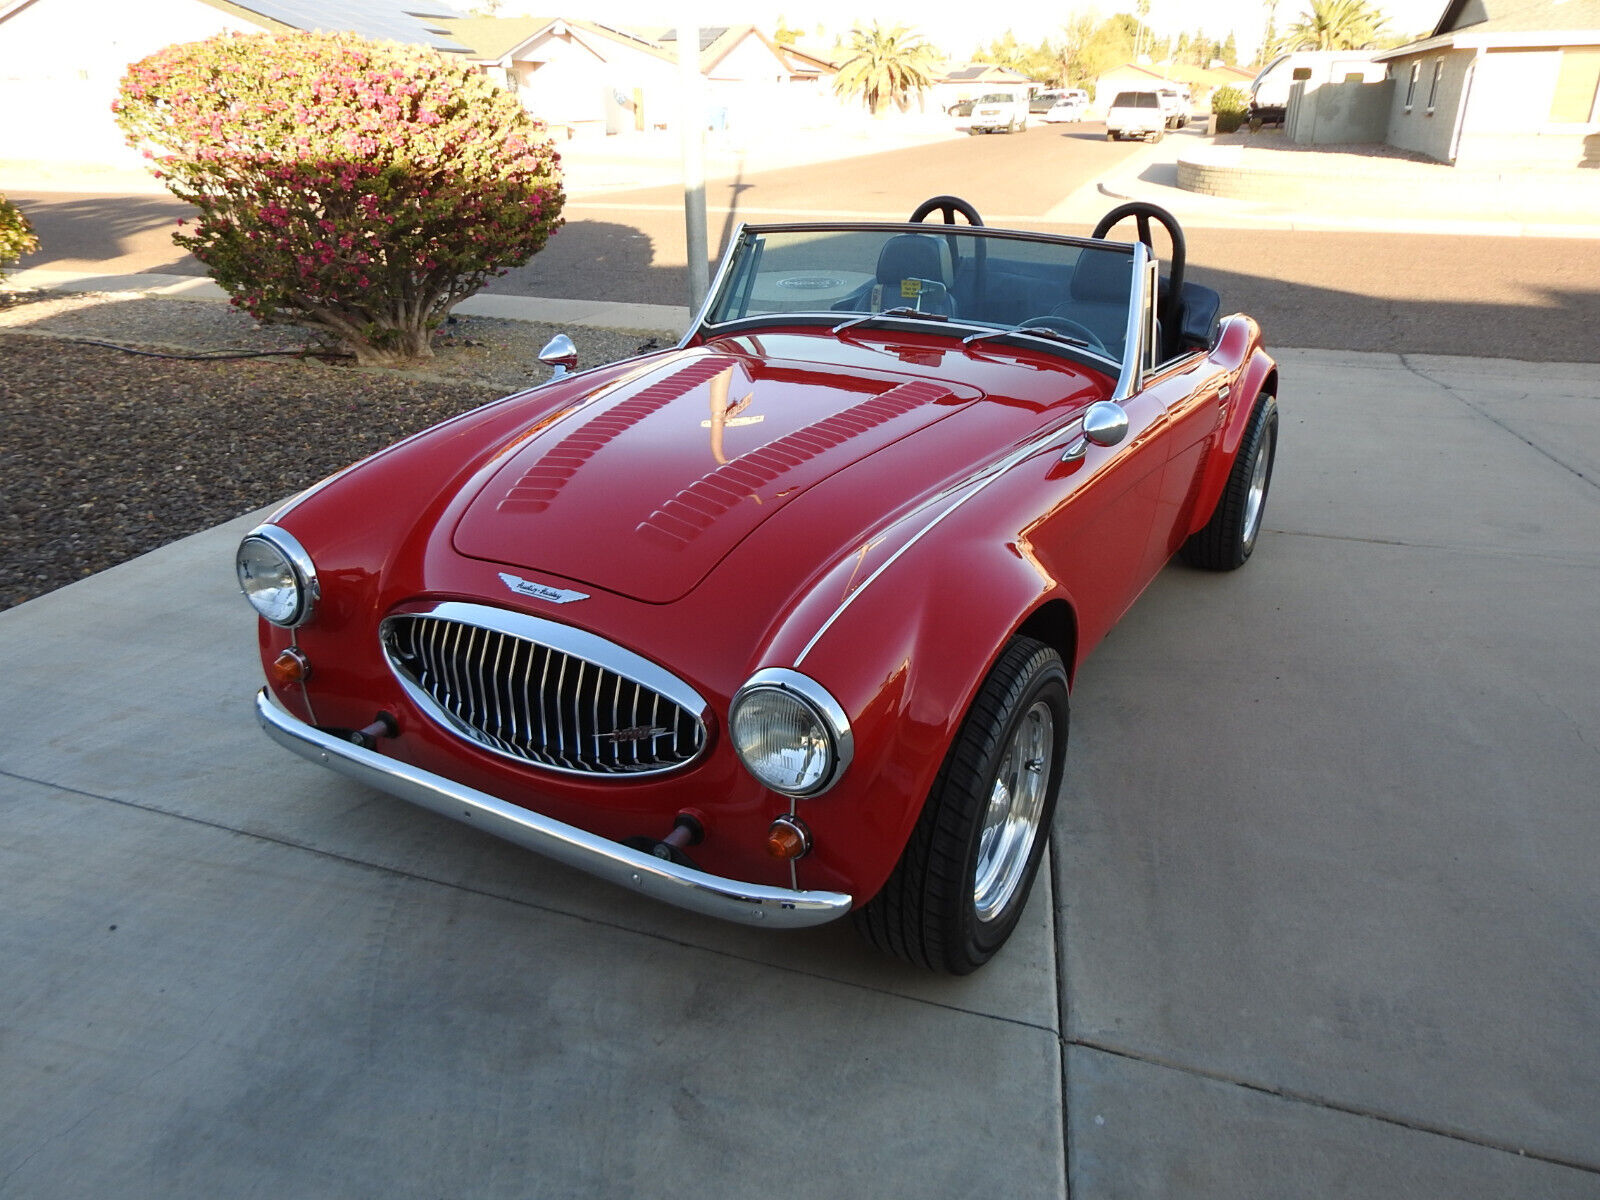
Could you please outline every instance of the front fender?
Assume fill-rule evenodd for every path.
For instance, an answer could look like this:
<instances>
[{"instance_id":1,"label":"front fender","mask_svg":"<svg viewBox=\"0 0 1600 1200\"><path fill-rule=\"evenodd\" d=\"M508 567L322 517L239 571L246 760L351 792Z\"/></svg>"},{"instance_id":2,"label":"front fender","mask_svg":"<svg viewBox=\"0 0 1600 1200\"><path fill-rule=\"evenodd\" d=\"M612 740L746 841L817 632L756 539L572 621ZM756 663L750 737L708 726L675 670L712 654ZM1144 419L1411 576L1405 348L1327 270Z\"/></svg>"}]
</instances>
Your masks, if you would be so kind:
<instances>
[{"instance_id":1,"label":"front fender","mask_svg":"<svg viewBox=\"0 0 1600 1200\"><path fill-rule=\"evenodd\" d=\"M1196 495L1189 535L1203 529L1210 519L1225 488L1257 398L1265 390L1277 390L1277 365L1262 347L1260 326L1251 318L1240 313L1224 319L1213 357L1226 367L1233 379L1225 421L1207 459Z\"/></svg>"},{"instance_id":2,"label":"front fender","mask_svg":"<svg viewBox=\"0 0 1600 1200\"><path fill-rule=\"evenodd\" d=\"M1070 597L1024 553L1019 540L996 538L977 502L892 561L864 585L848 592L824 629L791 652L792 665L827 688L851 716L856 756L841 783L824 795L797 806L812 832L820 857L843 868L861 904L880 891L901 854L973 698L1007 641L1046 604L1070 604ZM1071 670L1072 647L1058 647ZM823 880L806 878L807 886L824 886Z\"/></svg>"}]
</instances>

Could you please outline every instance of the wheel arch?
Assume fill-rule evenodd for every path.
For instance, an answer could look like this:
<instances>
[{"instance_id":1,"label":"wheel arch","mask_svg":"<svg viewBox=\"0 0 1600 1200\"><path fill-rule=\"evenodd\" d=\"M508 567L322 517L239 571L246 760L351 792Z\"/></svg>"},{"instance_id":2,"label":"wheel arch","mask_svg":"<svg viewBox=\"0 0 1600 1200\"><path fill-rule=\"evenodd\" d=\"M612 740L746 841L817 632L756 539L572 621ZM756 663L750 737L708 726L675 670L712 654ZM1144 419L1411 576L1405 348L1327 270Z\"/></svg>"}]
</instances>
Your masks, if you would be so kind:
<instances>
[{"instance_id":1,"label":"wheel arch","mask_svg":"<svg viewBox=\"0 0 1600 1200\"><path fill-rule=\"evenodd\" d=\"M1063 597L1057 596L1046 600L1025 617L1013 632L1013 636L1025 636L1041 642L1055 650L1060 656L1066 669L1069 683L1075 682L1077 662L1078 630L1077 614L1071 603Z\"/></svg>"},{"instance_id":2,"label":"wheel arch","mask_svg":"<svg viewBox=\"0 0 1600 1200\"><path fill-rule=\"evenodd\" d=\"M1209 455L1188 524L1188 535L1196 532L1208 523L1220 499L1258 397L1264 394L1278 395L1279 365L1261 348L1259 327L1251 318L1236 315L1225 319L1217 352L1228 355L1230 341L1238 340L1235 351L1240 357L1232 392L1235 399L1228 410L1226 423Z\"/></svg>"},{"instance_id":3,"label":"wheel arch","mask_svg":"<svg viewBox=\"0 0 1600 1200\"><path fill-rule=\"evenodd\" d=\"M832 688L855 724L856 762L834 795L807 806L819 844L837 845L841 837L851 837L859 903L877 893L900 857L936 777L977 694L1012 640L1020 634L1042 643L1060 655L1070 690L1078 659L1079 621L1073 604L1061 585L1003 543L963 537L948 551L941 570L908 563L905 575L866 590L847 615L805 658L798 668ZM981 579L982 587L949 588L951 578ZM857 791L862 779L873 781L870 791ZM860 838L861 828L871 828L873 839Z\"/></svg>"}]
</instances>

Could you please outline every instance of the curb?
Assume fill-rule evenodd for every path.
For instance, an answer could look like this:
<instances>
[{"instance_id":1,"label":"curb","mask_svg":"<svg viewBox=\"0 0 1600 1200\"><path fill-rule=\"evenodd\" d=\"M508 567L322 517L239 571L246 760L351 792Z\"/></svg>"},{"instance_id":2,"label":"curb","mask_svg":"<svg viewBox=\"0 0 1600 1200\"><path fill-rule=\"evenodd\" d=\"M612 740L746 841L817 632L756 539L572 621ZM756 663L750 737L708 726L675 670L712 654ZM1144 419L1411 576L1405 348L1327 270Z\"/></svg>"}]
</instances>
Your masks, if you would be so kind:
<instances>
[{"instance_id":1,"label":"curb","mask_svg":"<svg viewBox=\"0 0 1600 1200\"><path fill-rule=\"evenodd\" d=\"M510 296L480 292L459 303L453 311L466 315L632 332L670 331L681 336L691 319L687 307L631 303ZM151 298L224 303L228 295L208 277L150 273L144 274L110 275L35 268L12 273L0 282L0 291L15 292L35 291L73 293L113 292Z\"/></svg>"}]
</instances>

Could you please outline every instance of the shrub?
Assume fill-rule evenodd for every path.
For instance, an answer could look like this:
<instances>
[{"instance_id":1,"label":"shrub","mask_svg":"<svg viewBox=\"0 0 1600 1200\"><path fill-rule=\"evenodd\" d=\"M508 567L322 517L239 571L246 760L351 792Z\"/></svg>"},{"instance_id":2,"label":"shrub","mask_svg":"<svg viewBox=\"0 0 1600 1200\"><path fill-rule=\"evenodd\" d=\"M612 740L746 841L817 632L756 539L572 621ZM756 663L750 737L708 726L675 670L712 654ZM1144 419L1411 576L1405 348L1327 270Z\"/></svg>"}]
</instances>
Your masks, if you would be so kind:
<instances>
[{"instance_id":1,"label":"shrub","mask_svg":"<svg viewBox=\"0 0 1600 1200\"><path fill-rule=\"evenodd\" d=\"M1225 86L1216 90L1212 98L1211 110L1217 116L1216 127L1217 132L1224 133L1236 131L1245 120L1248 110L1248 98L1240 88Z\"/></svg>"},{"instance_id":2,"label":"shrub","mask_svg":"<svg viewBox=\"0 0 1600 1200\"><path fill-rule=\"evenodd\" d=\"M22 212L2 194L0 194L0 278L4 277L4 268L6 264L14 262L23 255L38 250L39 243L30 223Z\"/></svg>"},{"instance_id":3,"label":"shrub","mask_svg":"<svg viewBox=\"0 0 1600 1200\"><path fill-rule=\"evenodd\" d=\"M171 193L198 208L198 220L173 238L203 263L236 305L264 322L295 322L323 329L365 364L397 365L432 356L431 333L456 304L539 251L561 221L559 158L544 130L507 91L431 50L337 34L223 35L167 48L131 66L113 110L131 145L145 148Z\"/></svg>"}]
</instances>

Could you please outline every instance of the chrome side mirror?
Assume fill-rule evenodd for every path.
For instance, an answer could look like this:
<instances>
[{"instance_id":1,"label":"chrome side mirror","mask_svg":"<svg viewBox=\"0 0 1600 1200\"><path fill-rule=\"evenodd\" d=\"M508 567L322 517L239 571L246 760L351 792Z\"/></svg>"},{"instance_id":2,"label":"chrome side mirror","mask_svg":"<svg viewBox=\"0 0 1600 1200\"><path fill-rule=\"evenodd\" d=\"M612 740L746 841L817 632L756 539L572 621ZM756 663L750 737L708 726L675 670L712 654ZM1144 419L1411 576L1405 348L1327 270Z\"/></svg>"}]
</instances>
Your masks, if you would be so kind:
<instances>
[{"instance_id":1,"label":"chrome side mirror","mask_svg":"<svg viewBox=\"0 0 1600 1200\"><path fill-rule=\"evenodd\" d=\"M576 347L568 335L563 333L555 335L537 355L540 362L552 368L552 379L559 378L573 370L577 366L578 357Z\"/></svg>"},{"instance_id":2,"label":"chrome side mirror","mask_svg":"<svg viewBox=\"0 0 1600 1200\"><path fill-rule=\"evenodd\" d=\"M1116 446L1126 438L1129 426L1127 413L1118 403L1102 401L1091 404L1084 414L1082 430L1085 437L1094 444L1104 447Z\"/></svg>"}]
</instances>

